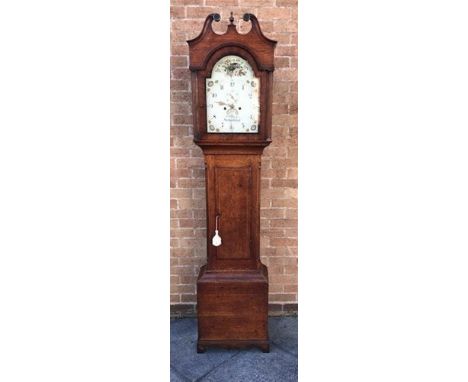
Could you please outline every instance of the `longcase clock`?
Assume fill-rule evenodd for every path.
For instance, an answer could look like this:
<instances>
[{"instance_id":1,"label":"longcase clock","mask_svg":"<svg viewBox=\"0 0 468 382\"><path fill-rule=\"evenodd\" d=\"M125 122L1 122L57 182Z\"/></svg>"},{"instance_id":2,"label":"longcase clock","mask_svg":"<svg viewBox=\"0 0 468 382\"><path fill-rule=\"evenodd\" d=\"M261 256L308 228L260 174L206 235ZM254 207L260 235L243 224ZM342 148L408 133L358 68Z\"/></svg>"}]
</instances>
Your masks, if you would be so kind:
<instances>
[{"instance_id":1,"label":"longcase clock","mask_svg":"<svg viewBox=\"0 0 468 382\"><path fill-rule=\"evenodd\" d=\"M251 30L245 34L238 33L231 12L230 23L225 34L214 33L212 23L220 20L219 14L211 14L206 18L201 34L188 42L191 72L194 132L194 142L203 150L205 162L207 215L207 264L201 268L197 282L198 352L204 352L207 346L217 346L234 348L256 346L265 352L269 352L268 323L268 269L260 260L260 183L261 157L263 150L271 141L272 78L274 67L274 50L277 43L263 35L256 17L248 13L243 16L244 21L251 23Z\"/></svg>"}]
</instances>

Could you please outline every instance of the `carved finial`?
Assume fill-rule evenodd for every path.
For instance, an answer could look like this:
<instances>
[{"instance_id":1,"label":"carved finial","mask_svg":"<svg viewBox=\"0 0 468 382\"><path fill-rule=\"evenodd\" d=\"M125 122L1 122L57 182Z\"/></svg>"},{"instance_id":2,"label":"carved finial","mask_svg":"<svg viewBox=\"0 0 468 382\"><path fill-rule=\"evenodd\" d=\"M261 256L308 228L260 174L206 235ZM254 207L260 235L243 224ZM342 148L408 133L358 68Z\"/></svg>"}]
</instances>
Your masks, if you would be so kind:
<instances>
[{"instance_id":1,"label":"carved finial","mask_svg":"<svg viewBox=\"0 0 468 382\"><path fill-rule=\"evenodd\" d=\"M231 25L234 25L234 20L233 13L231 10L230 15L230 16L229 20Z\"/></svg>"}]
</instances>

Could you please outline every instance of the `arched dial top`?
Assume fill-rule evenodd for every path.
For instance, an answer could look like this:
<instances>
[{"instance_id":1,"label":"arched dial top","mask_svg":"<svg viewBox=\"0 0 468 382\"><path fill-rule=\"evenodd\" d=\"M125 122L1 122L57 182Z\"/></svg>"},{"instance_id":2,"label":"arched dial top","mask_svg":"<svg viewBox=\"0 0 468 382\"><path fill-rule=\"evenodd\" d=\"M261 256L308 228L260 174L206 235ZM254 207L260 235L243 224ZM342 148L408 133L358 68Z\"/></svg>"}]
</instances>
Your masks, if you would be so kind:
<instances>
[{"instance_id":1,"label":"arched dial top","mask_svg":"<svg viewBox=\"0 0 468 382\"><path fill-rule=\"evenodd\" d=\"M252 68L246 60L236 55L227 55L218 60L215 64L212 70L211 77L206 78L207 133L258 133L259 122L260 118L260 79L256 77Z\"/></svg>"}]
</instances>

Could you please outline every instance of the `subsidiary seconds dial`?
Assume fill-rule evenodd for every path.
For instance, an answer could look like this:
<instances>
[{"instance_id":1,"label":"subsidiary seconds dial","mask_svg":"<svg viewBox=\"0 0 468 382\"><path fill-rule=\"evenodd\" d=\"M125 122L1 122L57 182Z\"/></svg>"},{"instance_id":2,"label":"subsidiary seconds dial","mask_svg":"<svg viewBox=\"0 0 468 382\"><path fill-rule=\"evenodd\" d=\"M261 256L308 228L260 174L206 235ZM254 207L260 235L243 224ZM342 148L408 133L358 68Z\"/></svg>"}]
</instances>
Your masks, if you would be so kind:
<instances>
[{"instance_id":1,"label":"subsidiary seconds dial","mask_svg":"<svg viewBox=\"0 0 468 382\"><path fill-rule=\"evenodd\" d=\"M230 55L222 58L215 64L212 71L211 78L206 78L207 133L258 133L259 118L260 118L259 88L260 82L249 63L239 56Z\"/></svg>"}]
</instances>

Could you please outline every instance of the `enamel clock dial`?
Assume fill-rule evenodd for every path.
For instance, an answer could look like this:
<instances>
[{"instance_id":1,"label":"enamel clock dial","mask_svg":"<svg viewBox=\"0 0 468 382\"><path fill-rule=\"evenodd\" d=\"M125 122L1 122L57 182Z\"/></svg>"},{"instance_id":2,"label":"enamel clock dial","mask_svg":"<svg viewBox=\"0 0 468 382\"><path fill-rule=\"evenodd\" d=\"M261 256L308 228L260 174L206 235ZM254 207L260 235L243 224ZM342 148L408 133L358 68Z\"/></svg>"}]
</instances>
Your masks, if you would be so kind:
<instances>
[{"instance_id":1,"label":"enamel clock dial","mask_svg":"<svg viewBox=\"0 0 468 382\"><path fill-rule=\"evenodd\" d=\"M260 83L252 68L246 60L238 56L233 55L229 55L221 58L214 66L212 71L211 78L206 78L207 129L208 133L258 133L259 119L260 115L259 88Z\"/></svg>"}]
</instances>

